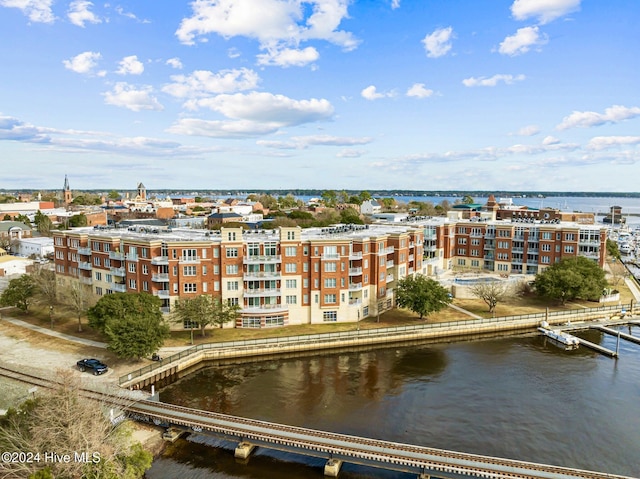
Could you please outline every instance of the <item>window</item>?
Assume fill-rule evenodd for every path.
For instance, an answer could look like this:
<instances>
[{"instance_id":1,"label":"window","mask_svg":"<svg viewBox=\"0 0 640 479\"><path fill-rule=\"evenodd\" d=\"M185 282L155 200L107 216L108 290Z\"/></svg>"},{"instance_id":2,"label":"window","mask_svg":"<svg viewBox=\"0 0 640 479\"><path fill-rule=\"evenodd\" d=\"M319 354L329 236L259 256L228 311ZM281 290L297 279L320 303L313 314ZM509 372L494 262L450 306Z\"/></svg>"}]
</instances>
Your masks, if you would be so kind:
<instances>
[{"instance_id":1,"label":"window","mask_svg":"<svg viewBox=\"0 0 640 479\"><path fill-rule=\"evenodd\" d=\"M239 304L239 298L235 297L236 298L228 298L227 300L227 304L231 306L238 306Z\"/></svg>"},{"instance_id":2,"label":"window","mask_svg":"<svg viewBox=\"0 0 640 479\"><path fill-rule=\"evenodd\" d=\"M461 238L458 238L458 244L462 245L466 245L467 243L467 238L463 237L459 237Z\"/></svg>"},{"instance_id":3,"label":"window","mask_svg":"<svg viewBox=\"0 0 640 479\"><path fill-rule=\"evenodd\" d=\"M136 289L137 284L135 279L129 279L129 288L132 289Z\"/></svg>"},{"instance_id":4,"label":"window","mask_svg":"<svg viewBox=\"0 0 640 479\"><path fill-rule=\"evenodd\" d=\"M573 233L567 233L565 236L566 241L575 241L575 234Z\"/></svg>"},{"instance_id":5,"label":"window","mask_svg":"<svg viewBox=\"0 0 640 479\"><path fill-rule=\"evenodd\" d=\"M309 286L309 282L308 278L304 278L303 281L303 288L308 288Z\"/></svg>"},{"instance_id":6,"label":"window","mask_svg":"<svg viewBox=\"0 0 640 479\"><path fill-rule=\"evenodd\" d=\"M457 262L458 265L461 266L465 266L466 262L466 260L464 259L458 259Z\"/></svg>"},{"instance_id":7,"label":"window","mask_svg":"<svg viewBox=\"0 0 640 479\"><path fill-rule=\"evenodd\" d=\"M182 261L196 261L198 258L196 249L184 249L182 252Z\"/></svg>"},{"instance_id":8,"label":"window","mask_svg":"<svg viewBox=\"0 0 640 479\"><path fill-rule=\"evenodd\" d=\"M471 241L471 245L474 246L479 246L480 244L480 239L476 238L473 238Z\"/></svg>"},{"instance_id":9,"label":"window","mask_svg":"<svg viewBox=\"0 0 640 479\"><path fill-rule=\"evenodd\" d=\"M466 250L464 249L458 249L457 252L457 254L463 256L461 255L466 255Z\"/></svg>"},{"instance_id":10,"label":"window","mask_svg":"<svg viewBox=\"0 0 640 479\"><path fill-rule=\"evenodd\" d=\"M304 256L308 256L309 252L309 250L308 246L304 246L303 249L303 254Z\"/></svg>"},{"instance_id":11,"label":"window","mask_svg":"<svg viewBox=\"0 0 640 479\"><path fill-rule=\"evenodd\" d=\"M305 262L304 264L303 262L303 272L308 272L309 268L309 264Z\"/></svg>"},{"instance_id":12,"label":"window","mask_svg":"<svg viewBox=\"0 0 640 479\"><path fill-rule=\"evenodd\" d=\"M472 267L479 267L479 261L477 260L472 260L471 263Z\"/></svg>"},{"instance_id":13,"label":"window","mask_svg":"<svg viewBox=\"0 0 640 479\"><path fill-rule=\"evenodd\" d=\"M260 328L261 326L260 318L258 317L246 317L242 318L242 327L245 328Z\"/></svg>"},{"instance_id":14,"label":"window","mask_svg":"<svg viewBox=\"0 0 640 479\"><path fill-rule=\"evenodd\" d=\"M219 256L219 250L218 248L214 248L213 251L213 256L214 258L218 258Z\"/></svg>"},{"instance_id":15,"label":"window","mask_svg":"<svg viewBox=\"0 0 640 479\"><path fill-rule=\"evenodd\" d=\"M552 238L552 233L550 232L543 232L542 235L542 239L551 240Z\"/></svg>"},{"instance_id":16,"label":"window","mask_svg":"<svg viewBox=\"0 0 640 479\"><path fill-rule=\"evenodd\" d=\"M132 262L129 262L128 265L128 272L131 273L136 273L136 263Z\"/></svg>"},{"instance_id":17,"label":"window","mask_svg":"<svg viewBox=\"0 0 640 479\"><path fill-rule=\"evenodd\" d=\"M202 274L205 275L206 275L208 270L206 265L203 265L202 268Z\"/></svg>"},{"instance_id":18,"label":"window","mask_svg":"<svg viewBox=\"0 0 640 479\"><path fill-rule=\"evenodd\" d=\"M267 256L276 256L277 254L277 243L275 242L265 242L264 247L264 254Z\"/></svg>"},{"instance_id":19,"label":"window","mask_svg":"<svg viewBox=\"0 0 640 479\"><path fill-rule=\"evenodd\" d=\"M146 275L148 274L148 266L147 264L143 264L142 267L142 273Z\"/></svg>"},{"instance_id":20,"label":"window","mask_svg":"<svg viewBox=\"0 0 640 479\"><path fill-rule=\"evenodd\" d=\"M95 289L96 293L98 296L102 296L103 295L103 291L102 287L96 287Z\"/></svg>"},{"instance_id":21,"label":"window","mask_svg":"<svg viewBox=\"0 0 640 479\"><path fill-rule=\"evenodd\" d=\"M106 274L105 277L106 282L113 282L113 278L111 274Z\"/></svg>"},{"instance_id":22,"label":"window","mask_svg":"<svg viewBox=\"0 0 640 479\"><path fill-rule=\"evenodd\" d=\"M325 294L324 297L324 303L327 304L335 304L336 302L336 294Z\"/></svg>"},{"instance_id":23,"label":"window","mask_svg":"<svg viewBox=\"0 0 640 479\"><path fill-rule=\"evenodd\" d=\"M227 290L231 291L235 291L239 290L239 282L237 281L228 281L227 284Z\"/></svg>"},{"instance_id":24,"label":"window","mask_svg":"<svg viewBox=\"0 0 640 479\"><path fill-rule=\"evenodd\" d=\"M288 273L295 273L297 270L297 264L295 263L286 263L285 266L285 272Z\"/></svg>"},{"instance_id":25,"label":"window","mask_svg":"<svg viewBox=\"0 0 640 479\"><path fill-rule=\"evenodd\" d=\"M140 250L141 257L144 258L148 258L148 249L143 247Z\"/></svg>"},{"instance_id":26,"label":"window","mask_svg":"<svg viewBox=\"0 0 640 479\"><path fill-rule=\"evenodd\" d=\"M308 294L304 294L303 297L303 304L309 304L309 296Z\"/></svg>"},{"instance_id":27,"label":"window","mask_svg":"<svg viewBox=\"0 0 640 479\"><path fill-rule=\"evenodd\" d=\"M501 237L510 237L511 235L511 231L509 230L499 230L498 232L498 236Z\"/></svg>"},{"instance_id":28,"label":"window","mask_svg":"<svg viewBox=\"0 0 640 479\"><path fill-rule=\"evenodd\" d=\"M324 267L324 271L327 272L336 272L337 270L337 263L333 262L325 262Z\"/></svg>"},{"instance_id":29,"label":"window","mask_svg":"<svg viewBox=\"0 0 640 479\"><path fill-rule=\"evenodd\" d=\"M143 281L143 291L149 291L148 283L147 281Z\"/></svg>"},{"instance_id":30,"label":"window","mask_svg":"<svg viewBox=\"0 0 640 479\"><path fill-rule=\"evenodd\" d=\"M238 265L226 265L226 273L227 275L231 275L238 274Z\"/></svg>"},{"instance_id":31,"label":"window","mask_svg":"<svg viewBox=\"0 0 640 479\"><path fill-rule=\"evenodd\" d=\"M193 293L197 292L197 284L195 283L184 283L183 287L183 291L186 293Z\"/></svg>"},{"instance_id":32,"label":"window","mask_svg":"<svg viewBox=\"0 0 640 479\"><path fill-rule=\"evenodd\" d=\"M297 254L297 248L294 246L287 246L285 249L285 256L291 257L295 257Z\"/></svg>"},{"instance_id":33,"label":"window","mask_svg":"<svg viewBox=\"0 0 640 479\"><path fill-rule=\"evenodd\" d=\"M235 241L236 239L236 232L228 232L228 240L231 241Z\"/></svg>"},{"instance_id":34,"label":"window","mask_svg":"<svg viewBox=\"0 0 640 479\"><path fill-rule=\"evenodd\" d=\"M337 248L337 246L324 246L323 252L325 257L337 259L338 255Z\"/></svg>"},{"instance_id":35,"label":"window","mask_svg":"<svg viewBox=\"0 0 640 479\"><path fill-rule=\"evenodd\" d=\"M295 238L295 232L293 231L287 231L287 240L294 240Z\"/></svg>"},{"instance_id":36,"label":"window","mask_svg":"<svg viewBox=\"0 0 640 479\"><path fill-rule=\"evenodd\" d=\"M219 265L214 265L213 268L213 273L214 275L218 275L219 273ZM204 275L204 272L203 273Z\"/></svg>"},{"instance_id":37,"label":"window","mask_svg":"<svg viewBox=\"0 0 640 479\"><path fill-rule=\"evenodd\" d=\"M293 295L287 295L285 298L286 304L297 304L297 296Z\"/></svg>"},{"instance_id":38,"label":"window","mask_svg":"<svg viewBox=\"0 0 640 479\"><path fill-rule=\"evenodd\" d=\"M173 269L173 276L177 276L178 274L178 266L173 266L172 271Z\"/></svg>"},{"instance_id":39,"label":"window","mask_svg":"<svg viewBox=\"0 0 640 479\"><path fill-rule=\"evenodd\" d=\"M363 309L363 317L367 317L369 314L369 306L364 306Z\"/></svg>"},{"instance_id":40,"label":"window","mask_svg":"<svg viewBox=\"0 0 640 479\"><path fill-rule=\"evenodd\" d=\"M203 292L205 292L205 294L208 290L208 284L207 282L203 282L202 284Z\"/></svg>"},{"instance_id":41,"label":"window","mask_svg":"<svg viewBox=\"0 0 640 479\"><path fill-rule=\"evenodd\" d=\"M285 282L285 287L289 289L296 288L297 286L297 280L295 279L287 279Z\"/></svg>"},{"instance_id":42,"label":"window","mask_svg":"<svg viewBox=\"0 0 640 479\"><path fill-rule=\"evenodd\" d=\"M97 281L101 281L102 279L102 273L100 272L95 272L95 278Z\"/></svg>"},{"instance_id":43,"label":"window","mask_svg":"<svg viewBox=\"0 0 640 479\"><path fill-rule=\"evenodd\" d=\"M186 276L196 276L196 266L194 265L190 266L184 266L183 269L183 275Z\"/></svg>"},{"instance_id":44,"label":"window","mask_svg":"<svg viewBox=\"0 0 640 479\"><path fill-rule=\"evenodd\" d=\"M100 266L100 257L96 257L98 256L94 257L94 265L99 266Z\"/></svg>"},{"instance_id":45,"label":"window","mask_svg":"<svg viewBox=\"0 0 640 479\"><path fill-rule=\"evenodd\" d=\"M572 245L565 245L564 248L564 252L567 253L574 253L574 246Z\"/></svg>"},{"instance_id":46,"label":"window","mask_svg":"<svg viewBox=\"0 0 640 479\"><path fill-rule=\"evenodd\" d=\"M104 261L104 265L106 268L110 268L111 266L111 260L107 258L105 258Z\"/></svg>"},{"instance_id":47,"label":"window","mask_svg":"<svg viewBox=\"0 0 640 479\"><path fill-rule=\"evenodd\" d=\"M337 311L324 311L323 314L323 321L328 322L336 322L337 320Z\"/></svg>"},{"instance_id":48,"label":"window","mask_svg":"<svg viewBox=\"0 0 640 479\"><path fill-rule=\"evenodd\" d=\"M227 248L226 251L226 257L229 258L234 258L238 257L238 248Z\"/></svg>"},{"instance_id":49,"label":"window","mask_svg":"<svg viewBox=\"0 0 640 479\"><path fill-rule=\"evenodd\" d=\"M541 246L541 250L544 252L550 252L551 250L551 245L549 244L542 244Z\"/></svg>"},{"instance_id":50,"label":"window","mask_svg":"<svg viewBox=\"0 0 640 479\"><path fill-rule=\"evenodd\" d=\"M542 256L541 259L541 263L544 264L550 264L550 257L548 256Z\"/></svg>"},{"instance_id":51,"label":"window","mask_svg":"<svg viewBox=\"0 0 640 479\"><path fill-rule=\"evenodd\" d=\"M328 278L324 280L324 284L325 288L335 288L337 284L336 279L337 278Z\"/></svg>"},{"instance_id":52,"label":"window","mask_svg":"<svg viewBox=\"0 0 640 479\"><path fill-rule=\"evenodd\" d=\"M220 282L218 281L214 281L214 291L219 291L220 289Z\"/></svg>"},{"instance_id":53,"label":"window","mask_svg":"<svg viewBox=\"0 0 640 479\"><path fill-rule=\"evenodd\" d=\"M509 265L502 264L498 264L498 271L509 271Z\"/></svg>"}]
</instances>

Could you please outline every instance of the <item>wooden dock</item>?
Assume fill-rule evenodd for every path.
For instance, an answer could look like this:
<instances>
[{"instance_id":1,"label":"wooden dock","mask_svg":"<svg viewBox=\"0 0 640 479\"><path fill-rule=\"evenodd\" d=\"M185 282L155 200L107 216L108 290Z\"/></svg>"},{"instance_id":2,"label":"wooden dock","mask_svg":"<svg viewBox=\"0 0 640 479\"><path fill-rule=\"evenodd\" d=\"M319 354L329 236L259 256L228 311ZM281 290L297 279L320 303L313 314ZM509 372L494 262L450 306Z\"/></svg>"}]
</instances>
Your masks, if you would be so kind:
<instances>
[{"instance_id":1,"label":"wooden dock","mask_svg":"<svg viewBox=\"0 0 640 479\"><path fill-rule=\"evenodd\" d=\"M597 351L608 356L617 358L618 354L616 351L610 350L599 345L586 340L579 337L577 338L581 345Z\"/></svg>"},{"instance_id":2,"label":"wooden dock","mask_svg":"<svg viewBox=\"0 0 640 479\"><path fill-rule=\"evenodd\" d=\"M637 344L640 344L640 337L638 337L625 333L611 329L605 326L593 326L593 328L614 336L618 336L624 339Z\"/></svg>"}]
</instances>

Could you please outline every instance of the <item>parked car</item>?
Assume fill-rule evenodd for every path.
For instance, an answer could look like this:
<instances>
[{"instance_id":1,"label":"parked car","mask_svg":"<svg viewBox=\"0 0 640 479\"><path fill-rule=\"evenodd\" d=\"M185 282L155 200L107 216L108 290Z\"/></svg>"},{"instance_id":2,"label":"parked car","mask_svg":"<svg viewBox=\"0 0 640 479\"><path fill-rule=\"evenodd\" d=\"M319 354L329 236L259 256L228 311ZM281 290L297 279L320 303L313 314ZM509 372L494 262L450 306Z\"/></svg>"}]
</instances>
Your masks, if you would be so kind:
<instances>
[{"instance_id":1,"label":"parked car","mask_svg":"<svg viewBox=\"0 0 640 479\"><path fill-rule=\"evenodd\" d=\"M93 371L93 375L99 375L104 373L108 371L108 366L96 359L83 359L77 362L77 366L81 372L88 371Z\"/></svg>"}]
</instances>

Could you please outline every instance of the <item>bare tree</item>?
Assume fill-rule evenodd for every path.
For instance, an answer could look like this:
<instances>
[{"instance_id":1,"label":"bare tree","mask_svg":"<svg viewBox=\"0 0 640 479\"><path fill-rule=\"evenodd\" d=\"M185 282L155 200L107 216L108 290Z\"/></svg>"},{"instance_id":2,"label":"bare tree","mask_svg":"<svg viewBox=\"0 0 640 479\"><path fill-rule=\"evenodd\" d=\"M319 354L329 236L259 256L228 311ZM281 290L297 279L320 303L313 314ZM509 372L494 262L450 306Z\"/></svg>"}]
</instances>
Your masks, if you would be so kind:
<instances>
[{"instance_id":1,"label":"bare tree","mask_svg":"<svg viewBox=\"0 0 640 479\"><path fill-rule=\"evenodd\" d=\"M64 304L71 308L75 314L78 320L78 332L82 332L82 317L85 316L89 308L95 304L96 300L96 296L92 294L91 287L83 284L79 281L71 281L62 285L61 293L61 297Z\"/></svg>"},{"instance_id":2,"label":"bare tree","mask_svg":"<svg viewBox=\"0 0 640 479\"><path fill-rule=\"evenodd\" d=\"M512 286L508 283L500 281L489 281L485 282L479 282L470 287L471 294L482 300L488 305L490 313L493 313L497 304L503 301L509 297L514 296L515 292Z\"/></svg>"},{"instance_id":3,"label":"bare tree","mask_svg":"<svg viewBox=\"0 0 640 479\"><path fill-rule=\"evenodd\" d=\"M89 399L83 396L81 385L72 371L59 371L55 379L57 383L55 387L40 394L37 398L22 405L18 411L12 411L0 423L0 445L3 451L40 454L39 461L17 463L5 462L2 477L13 478L24 478L40 472L40 477L86 477L110 479L121 478L139 478L151 466L152 455L131 441L131 432L126 422L111 420L109 412L111 407L106 399ZM69 456L69 461L45 460L44 453L55 453L59 457Z\"/></svg>"},{"instance_id":4,"label":"bare tree","mask_svg":"<svg viewBox=\"0 0 640 479\"><path fill-rule=\"evenodd\" d=\"M625 265L620 261L615 260L609 263L609 267L611 283L613 286L617 286L620 282L622 280L628 277L629 273Z\"/></svg>"},{"instance_id":5,"label":"bare tree","mask_svg":"<svg viewBox=\"0 0 640 479\"><path fill-rule=\"evenodd\" d=\"M42 268L37 269L32 276L36 284L36 301L39 303L49 307L49 317L52 330L53 329L54 323L53 315L54 311L54 307L58 304L58 292L56 276L53 270Z\"/></svg>"}]
</instances>

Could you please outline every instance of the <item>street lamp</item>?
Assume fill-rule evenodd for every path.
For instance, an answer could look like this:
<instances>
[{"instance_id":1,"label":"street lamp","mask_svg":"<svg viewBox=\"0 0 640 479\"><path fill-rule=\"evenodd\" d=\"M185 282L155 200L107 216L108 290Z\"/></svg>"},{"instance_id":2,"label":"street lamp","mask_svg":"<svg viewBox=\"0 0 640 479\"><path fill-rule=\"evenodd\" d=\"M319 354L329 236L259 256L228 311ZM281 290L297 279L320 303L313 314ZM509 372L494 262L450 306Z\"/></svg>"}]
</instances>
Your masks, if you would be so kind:
<instances>
[{"instance_id":1,"label":"street lamp","mask_svg":"<svg viewBox=\"0 0 640 479\"><path fill-rule=\"evenodd\" d=\"M52 330L54 326L53 317L53 309L54 309L53 305L50 305L49 308L49 312L50 326Z\"/></svg>"}]
</instances>

